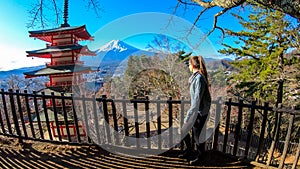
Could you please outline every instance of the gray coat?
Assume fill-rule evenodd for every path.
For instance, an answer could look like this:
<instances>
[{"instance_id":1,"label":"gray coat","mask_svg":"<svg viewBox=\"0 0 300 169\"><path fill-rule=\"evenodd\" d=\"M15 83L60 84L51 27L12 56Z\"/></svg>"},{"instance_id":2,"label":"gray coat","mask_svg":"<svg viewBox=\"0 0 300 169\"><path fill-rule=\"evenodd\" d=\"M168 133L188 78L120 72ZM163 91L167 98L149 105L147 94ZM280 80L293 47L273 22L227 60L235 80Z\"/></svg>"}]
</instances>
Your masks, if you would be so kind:
<instances>
[{"instance_id":1,"label":"gray coat","mask_svg":"<svg viewBox=\"0 0 300 169\"><path fill-rule=\"evenodd\" d=\"M190 122L194 121L198 114L197 114L198 112L201 116L206 115L209 113L211 102L211 97L205 77L198 72L194 73L193 74L189 80L190 84L190 88L191 104L190 108L187 113L185 118L184 119L184 123Z\"/></svg>"}]
</instances>

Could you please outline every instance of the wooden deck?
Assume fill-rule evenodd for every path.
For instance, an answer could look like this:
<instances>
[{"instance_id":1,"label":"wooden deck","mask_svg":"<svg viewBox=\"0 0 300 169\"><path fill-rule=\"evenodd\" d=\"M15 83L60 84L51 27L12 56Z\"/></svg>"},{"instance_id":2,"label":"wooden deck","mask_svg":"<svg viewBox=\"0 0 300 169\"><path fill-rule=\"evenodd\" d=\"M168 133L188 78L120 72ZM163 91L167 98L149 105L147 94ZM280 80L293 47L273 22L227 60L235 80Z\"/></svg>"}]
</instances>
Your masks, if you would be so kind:
<instances>
[{"instance_id":1,"label":"wooden deck","mask_svg":"<svg viewBox=\"0 0 300 169\"><path fill-rule=\"evenodd\" d=\"M145 158L134 158L126 156L122 156L110 153L96 146L83 146L57 145L48 143L28 141L21 144L17 142L17 139L5 138L1 136L0 153L0 168L51 168L55 169L62 168L257 168L255 169L261 168L223 154L220 152L209 152L203 163L196 166L190 166L187 160L176 158L180 150L171 150L161 155Z\"/></svg>"}]
</instances>

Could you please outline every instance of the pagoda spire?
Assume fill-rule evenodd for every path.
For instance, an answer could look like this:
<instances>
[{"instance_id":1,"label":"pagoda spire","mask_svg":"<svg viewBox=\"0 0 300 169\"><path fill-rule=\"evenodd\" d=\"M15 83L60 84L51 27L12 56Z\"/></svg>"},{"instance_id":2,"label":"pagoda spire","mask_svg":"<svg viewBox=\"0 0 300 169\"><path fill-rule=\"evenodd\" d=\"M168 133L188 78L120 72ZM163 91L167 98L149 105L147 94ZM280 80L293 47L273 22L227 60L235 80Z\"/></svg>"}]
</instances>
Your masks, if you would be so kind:
<instances>
[{"instance_id":1,"label":"pagoda spire","mask_svg":"<svg viewBox=\"0 0 300 169\"><path fill-rule=\"evenodd\" d=\"M63 16L64 20L64 23L60 25L62 26L60 27L69 27L70 25L68 23L68 0L64 0L64 18Z\"/></svg>"}]
</instances>

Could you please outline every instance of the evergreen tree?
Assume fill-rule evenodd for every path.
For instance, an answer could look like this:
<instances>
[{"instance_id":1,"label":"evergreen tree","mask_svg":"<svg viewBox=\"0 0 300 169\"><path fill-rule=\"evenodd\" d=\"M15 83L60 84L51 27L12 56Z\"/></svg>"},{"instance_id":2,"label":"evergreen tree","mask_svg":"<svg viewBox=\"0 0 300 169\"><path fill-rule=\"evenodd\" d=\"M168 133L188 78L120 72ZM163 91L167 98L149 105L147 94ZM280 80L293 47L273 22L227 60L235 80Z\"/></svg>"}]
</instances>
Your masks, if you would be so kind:
<instances>
[{"instance_id":1,"label":"evergreen tree","mask_svg":"<svg viewBox=\"0 0 300 169\"><path fill-rule=\"evenodd\" d=\"M191 57L192 53L192 52L187 53L183 50L180 51L176 53L178 54L175 55L178 55L179 59L183 62L188 65L189 58Z\"/></svg>"},{"instance_id":2,"label":"evergreen tree","mask_svg":"<svg viewBox=\"0 0 300 169\"><path fill-rule=\"evenodd\" d=\"M244 18L235 14L233 14L244 28L245 29L240 31L226 30L226 33L229 37L237 39L235 42L236 46L229 45L224 43L225 48L219 51L221 54L232 55L236 57L235 61L231 63L238 71L231 76L230 81L233 87L231 91L238 95L251 100L256 99L260 101L266 101L277 104L282 102L284 88L284 84L288 83L285 77L286 77L285 71L286 61L285 55L297 39L294 35L295 28L291 27L292 23L286 18L285 14L280 12L262 8L261 6L254 6L250 12L248 18ZM299 64L299 62L294 62L295 64Z\"/></svg>"}]
</instances>

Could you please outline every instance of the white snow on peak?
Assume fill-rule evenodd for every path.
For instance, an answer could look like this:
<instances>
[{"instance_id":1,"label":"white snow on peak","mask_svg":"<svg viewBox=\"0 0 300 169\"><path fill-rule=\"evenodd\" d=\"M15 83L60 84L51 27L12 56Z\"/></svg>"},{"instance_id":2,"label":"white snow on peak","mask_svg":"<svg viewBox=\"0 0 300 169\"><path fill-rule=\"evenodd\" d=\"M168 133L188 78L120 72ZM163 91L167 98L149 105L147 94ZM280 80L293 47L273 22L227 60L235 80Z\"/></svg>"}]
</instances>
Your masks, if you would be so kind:
<instances>
[{"instance_id":1,"label":"white snow on peak","mask_svg":"<svg viewBox=\"0 0 300 169\"><path fill-rule=\"evenodd\" d=\"M124 51L128 49L128 47L130 46L125 43L119 40L113 40L111 41L99 48L99 51L103 51L118 50L116 51L120 52Z\"/></svg>"}]
</instances>

